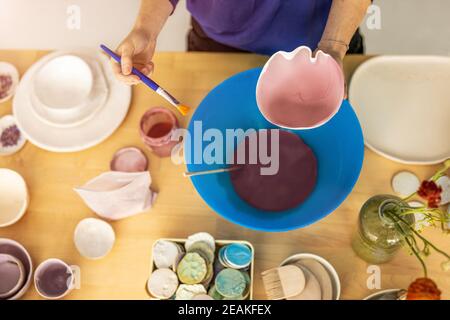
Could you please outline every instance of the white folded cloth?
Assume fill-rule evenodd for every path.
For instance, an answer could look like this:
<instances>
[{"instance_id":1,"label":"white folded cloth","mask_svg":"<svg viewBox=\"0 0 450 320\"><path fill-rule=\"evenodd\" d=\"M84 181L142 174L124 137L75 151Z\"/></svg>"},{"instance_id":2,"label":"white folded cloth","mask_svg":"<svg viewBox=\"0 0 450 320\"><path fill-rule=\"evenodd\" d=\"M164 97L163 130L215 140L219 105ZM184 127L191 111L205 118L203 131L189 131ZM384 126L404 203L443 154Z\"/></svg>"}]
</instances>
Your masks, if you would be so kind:
<instances>
[{"instance_id":1,"label":"white folded cloth","mask_svg":"<svg viewBox=\"0 0 450 320\"><path fill-rule=\"evenodd\" d=\"M119 220L142 212L150 208L153 204L157 194L150 189L151 179L150 173L148 171L132 173L120 172L106 172L91 180L83 186L75 188L74 189L84 201L88 207L100 216L107 219L114 220Z\"/></svg>"}]
</instances>

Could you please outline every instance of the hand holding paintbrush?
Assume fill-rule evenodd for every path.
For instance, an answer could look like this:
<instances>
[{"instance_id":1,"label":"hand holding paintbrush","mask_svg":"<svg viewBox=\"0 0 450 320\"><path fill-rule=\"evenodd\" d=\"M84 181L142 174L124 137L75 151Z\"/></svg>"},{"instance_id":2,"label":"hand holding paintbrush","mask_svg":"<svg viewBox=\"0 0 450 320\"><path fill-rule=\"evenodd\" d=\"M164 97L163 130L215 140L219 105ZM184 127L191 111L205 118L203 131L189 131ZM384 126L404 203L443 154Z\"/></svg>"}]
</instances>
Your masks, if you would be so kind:
<instances>
[{"instance_id":1,"label":"hand holding paintbrush","mask_svg":"<svg viewBox=\"0 0 450 320\"><path fill-rule=\"evenodd\" d=\"M155 82L149 78L143 73L134 67L133 66L131 73L135 75L145 84L165 99L175 107L176 107L179 112L183 115L185 115L189 112L190 108L182 104L170 94ZM100 45L101 49L108 55L113 59L120 64L121 62L121 57L104 45Z\"/></svg>"}]
</instances>

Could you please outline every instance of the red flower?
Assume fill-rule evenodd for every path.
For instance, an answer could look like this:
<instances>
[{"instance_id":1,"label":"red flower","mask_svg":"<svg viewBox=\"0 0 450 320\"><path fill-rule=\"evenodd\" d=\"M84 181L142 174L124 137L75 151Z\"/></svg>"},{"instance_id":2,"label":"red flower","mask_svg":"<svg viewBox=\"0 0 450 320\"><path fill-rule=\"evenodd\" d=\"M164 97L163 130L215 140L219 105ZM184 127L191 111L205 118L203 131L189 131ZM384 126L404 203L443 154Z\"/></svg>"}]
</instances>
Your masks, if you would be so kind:
<instances>
[{"instance_id":1,"label":"red flower","mask_svg":"<svg viewBox=\"0 0 450 320\"><path fill-rule=\"evenodd\" d=\"M406 300L440 300L441 292L436 285L431 279L427 278L419 278L409 285Z\"/></svg>"},{"instance_id":2,"label":"red flower","mask_svg":"<svg viewBox=\"0 0 450 320\"><path fill-rule=\"evenodd\" d=\"M418 195L426 200L427 200L429 209L430 208L438 208L440 203L441 199L442 188L439 186L433 181L429 181L425 180L426 181L423 181L418 191Z\"/></svg>"}]
</instances>

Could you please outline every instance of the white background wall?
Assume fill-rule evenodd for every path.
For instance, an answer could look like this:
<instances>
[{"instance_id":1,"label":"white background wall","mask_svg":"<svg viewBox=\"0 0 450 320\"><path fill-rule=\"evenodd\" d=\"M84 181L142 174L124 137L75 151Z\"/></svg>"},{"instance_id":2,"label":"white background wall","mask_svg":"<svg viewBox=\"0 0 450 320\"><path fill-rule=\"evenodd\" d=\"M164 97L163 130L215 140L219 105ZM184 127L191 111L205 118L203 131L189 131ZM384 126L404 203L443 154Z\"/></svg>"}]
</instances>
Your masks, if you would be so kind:
<instances>
[{"instance_id":1,"label":"white background wall","mask_svg":"<svg viewBox=\"0 0 450 320\"><path fill-rule=\"evenodd\" d=\"M0 48L33 48L50 49L83 46L96 46L100 43L106 43L114 48L126 34L132 25L139 6L139 0L0 0ZM375 0L375 4L381 7L381 30L368 30L363 23L362 29L365 35L368 53L414 54L450 54L450 0ZM185 1L181 0L175 13L170 19L159 39L158 50L169 51L177 51L184 50L186 46L186 34L189 24L189 15L185 8ZM69 30L66 26L67 15L66 11L68 6L75 4L81 8L81 30Z\"/></svg>"}]
</instances>

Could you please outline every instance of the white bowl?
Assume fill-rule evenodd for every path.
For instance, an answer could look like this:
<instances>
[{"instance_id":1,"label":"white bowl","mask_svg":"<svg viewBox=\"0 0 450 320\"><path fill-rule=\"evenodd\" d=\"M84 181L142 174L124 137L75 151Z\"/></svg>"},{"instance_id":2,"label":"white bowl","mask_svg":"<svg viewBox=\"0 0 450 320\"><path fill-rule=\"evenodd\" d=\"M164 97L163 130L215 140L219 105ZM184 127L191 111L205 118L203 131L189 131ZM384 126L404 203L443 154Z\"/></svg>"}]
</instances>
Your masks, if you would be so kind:
<instances>
[{"instance_id":1,"label":"white bowl","mask_svg":"<svg viewBox=\"0 0 450 320\"><path fill-rule=\"evenodd\" d=\"M6 227L15 223L23 216L27 209L29 202L29 198L26 183L20 174L10 169L0 168L0 227Z\"/></svg>"},{"instance_id":2,"label":"white bowl","mask_svg":"<svg viewBox=\"0 0 450 320\"><path fill-rule=\"evenodd\" d=\"M328 272L332 281L333 285L333 300L339 300L341 291L341 286L339 277L335 269L328 261L321 257L317 255L309 253L298 253L300 254L295 254L289 257L283 261L280 265L281 266L295 263L297 261L305 259L312 259L317 261L323 265Z\"/></svg>"},{"instance_id":3,"label":"white bowl","mask_svg":"<svg viewBox=\"0 0 450 320\"><path fill-rule=\"evenodd\" d=\"M49 107L39 99L34 91L34 87L30 90L29 97L32 107L33 112L35 112L36 116L45 123L51 126L63 128L77 126L91 119L103 106L107 100L109 90L107 80L99 62L86 55L77 54L77 56L87 63L91 70L92 74L92 88L87 98L79 105L73 108L61 109L57 109Z\"/></svg>"},{"instance_id":4,"label":"white bowl","mask_svg":"<svg viewBox=\"0 0 450 320\"><path fill-rule=\"evenodd\" d=\"M13 240L4 238L0 238L0 253L8 254L13 256L19 260L20 260L25 270L26 274L26 279L24 284L20 290L13 296L7 298L5 299L12 300L17 300L25 294L29 287L32 281L33 269L33 265L32 260L27 250L19 243Z\"/></svg>"},{"instance_id":5,"label":"white bowl","mask_svg":"<svg viewBox=\"0 0 450 320\"><path fill-rule=\"evenodd\" d=\"M0 98L0 103L4 102L8 100L14 95L15 91L16 88L19 82L19 74L15 66L9 63L5 62L0 62L0 75L4 74L6 75L10 75L12 78L12 84L10 89L8 95L1 99Z\"/></svg>"},{"instance_id":6,"label":"white bowl","mask_svg":"<svg viewBox=\"0 0 450 320\"><path fill-rule=\"evenodd\" d=\"M86 218L79 222L74 233L74 242L77 249L82 256L89 259L100 259L104 257L112 250L115 240L115 234L113 229L110 224L102 220L95 218Z\"/></svg>"},{"instance_id":7,"label":"white bowl","mask_svg":"<svg viewBox=\"0 0 450 320\"><path fill-rule=\"evenodd\" d=\"M87 100L93 85L93 75L90 66L80 57L73 55L61 55L49 61L38 70L34 78L33 85L33 92L40 102L48 108L47 110L56 114L67 114L80 109Z\"/></svg>"}]
</instances>

